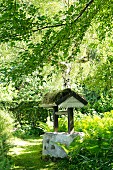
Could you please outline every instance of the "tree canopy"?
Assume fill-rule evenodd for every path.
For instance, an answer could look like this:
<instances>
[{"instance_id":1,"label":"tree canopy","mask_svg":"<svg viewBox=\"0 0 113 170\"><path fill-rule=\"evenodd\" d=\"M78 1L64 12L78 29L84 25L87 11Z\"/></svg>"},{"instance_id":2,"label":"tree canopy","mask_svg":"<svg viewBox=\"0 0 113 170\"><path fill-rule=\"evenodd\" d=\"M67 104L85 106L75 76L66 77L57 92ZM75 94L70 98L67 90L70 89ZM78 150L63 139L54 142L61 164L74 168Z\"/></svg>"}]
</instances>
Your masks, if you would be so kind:
<instances>
[{"instance_id":1,"label":"tree canopy","mask_svg":"<svg viewBox=\"0 0 113 170\"><path fill-rule=\"evenodd\" d=\"M93 22L96 26L96 31L99 38L101 41L106 35L106 31L109 35L112 30L112 16L113 12L112 1L108 1L102 0L104 1L90 0L91 1L84 0L80 1L76 1L71 5L67 8L60 11L54 16L51 17L40 13L39 8L33 5L32 2L23 1L5 0L7 1L2 1L1 6L2 15L1 16L1 39L2 43L9 42L11 46L16 46L18 41L24 43L25 47L21 50L21 43L18 56L18 60L16 57L16 62L13 62L11 72L18 72L18 76L24 74L31 74L38 67L42 67L46 63L56 64L63 60L66 61L75 60L84 36L88 29L88 28L92 27ZM34 42L34 36L36 40ZM18 61L18 66L16 65Z\"/></svg>"}]
</instances>

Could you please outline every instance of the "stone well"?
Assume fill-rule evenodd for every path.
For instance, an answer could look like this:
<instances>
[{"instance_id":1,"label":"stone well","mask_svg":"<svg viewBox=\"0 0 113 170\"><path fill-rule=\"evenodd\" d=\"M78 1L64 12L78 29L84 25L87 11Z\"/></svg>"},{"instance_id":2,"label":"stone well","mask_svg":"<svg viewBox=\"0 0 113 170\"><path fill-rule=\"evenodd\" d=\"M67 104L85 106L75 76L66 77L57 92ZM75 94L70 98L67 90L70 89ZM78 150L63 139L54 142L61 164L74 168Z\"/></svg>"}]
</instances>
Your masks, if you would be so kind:
<instances>
[{"instance_id":1,"label":"stone well","mask_svg":"<svg viewBox=\"0 0 113 170\"><path fill-rule=\"evenodd\" d=\"M48 132L44 134L43 139L43 150L42 154L44 155L48 155L52 157L62 158L67 157L67 154L61 146L58 146L57 142L58 143L63 144L67 146L69 146L74 139L78 136L83 137L84 135L84 133L82 132L75 132L72 134L67 133L63 132Z\"/></svg>"},{"instance_id":2,"label":"stone well","mask_svg":"<svg viewBox=\"0 0 113 170\"><path fill-rule=\"evenodd\" d=\"M74 139L78 136L83 137L85 133L81 132L74 132L74 113L73 109L80 108L81 108L88 104L88 102L81 96L69 88L68 88L61 91L57 91L52 93L48 93L44 96L41 104L40 107L48 108L52 108L53 110L53 124L54 132L48 132L44 134L43 139L43 150L42 154L44 155L48 155L52 157L61 158L63 158L67 156L67 154L63 148L61 146L62 144L68 146L69 146ZM67 133L63 132L58 132L58 128L59 128L58 124L58 120L59 116L62 117L62 115L67 115L68 121L68 131Z\"/></svg>"}]
</instances>

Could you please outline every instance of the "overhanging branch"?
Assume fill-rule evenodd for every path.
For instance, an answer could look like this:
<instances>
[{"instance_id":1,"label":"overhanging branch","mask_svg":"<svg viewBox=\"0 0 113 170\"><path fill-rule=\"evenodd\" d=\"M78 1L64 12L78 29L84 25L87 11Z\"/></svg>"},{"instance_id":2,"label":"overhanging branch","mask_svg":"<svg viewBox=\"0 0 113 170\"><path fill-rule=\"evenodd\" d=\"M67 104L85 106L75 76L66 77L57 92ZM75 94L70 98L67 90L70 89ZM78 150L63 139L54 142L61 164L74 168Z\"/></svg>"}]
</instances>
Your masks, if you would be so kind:
<instances>
[{"instance_id":1,"label":"overhanging branch","mask_svg":"<svg viewBox=\"0 0 113 170\"><path fill-rule=\"evenodd\" d=\"M78 20L83 14L86 10L94 1L95 0L90 0L86 5L80 12L79 14L74 21L73 21L69 24L72 24ZM36 29L38 30L33 30L33 32L39 31L45 29L51 28L60 27L66 25L66 23L62 23L60 24L53 25L49 25Z\"/></svg>"},{"instance_id":2,"label":"overhanging branch","mask_svg":"<svg viewBox=\"0 0 113 170\"><path fill-rule=\"evenodd\" d=\"M90 0L90 2L86 4L86 5L81 11L74 21L70 23L70 27L71 27L73 23L77 22L77 21L82 15L86 10L93 2L95 0ZM49 49L48 53L50 53L59 42L60 42L61 38L58 38L53 44L51 48ZM63 35L62 39L63 39L65 35ZM65 25L66 25L66 24L65 23Z\"/></svg>"},{"instance_id":3,"label":"overhanging branch","mask_svg":"<svg viewBox=\"0 0 113 170\"><path fill-rule=\"evenodd\" d=\"M41 28L38 28L38 30L33 30L36 31L41 30L49 28L53 28L63 26L67 24L63 23L61 24L51 25L45 26Z\"/></svg>"},{"instance_id":4,"label":"overhanging branch","mask_svg":"<svg viewBox=\"0 0 113 170\"><path fill-rule=\"evenodd\" d=\"M74 21L72 23L76 22L82 15L86 10L94 1L95 0L90 0L86 5L81 11Z\"/></svg>"}]
</instances>

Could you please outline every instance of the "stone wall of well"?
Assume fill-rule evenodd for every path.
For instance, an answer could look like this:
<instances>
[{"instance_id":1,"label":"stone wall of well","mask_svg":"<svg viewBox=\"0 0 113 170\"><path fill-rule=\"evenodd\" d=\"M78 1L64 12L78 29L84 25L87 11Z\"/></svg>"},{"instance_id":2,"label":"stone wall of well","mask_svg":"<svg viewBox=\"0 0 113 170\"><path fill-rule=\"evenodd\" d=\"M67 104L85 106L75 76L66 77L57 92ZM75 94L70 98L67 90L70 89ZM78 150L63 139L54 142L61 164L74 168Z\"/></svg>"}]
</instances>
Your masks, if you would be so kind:
<instances>
[{"instance_id":1,"label":"stone wall of well","mask_svg":"<svg viewBox=\"0 0 113 170\"><path fill-rule=\"evenodd\" d=\"M66 152L64 150L60 145L59 147L59 144L63 144L64 145L69 146L74 139L78 136L83 137L84 135L84 133L80 132L75 132L72 134L70 134L62 132L58 133L60 132L55 133L57 132L48 132L44 134L43 139L43 150L42 154L44 155L48 155L52 157L56 157L63 158L67 156Z\"/></svg>"}]
</instances>

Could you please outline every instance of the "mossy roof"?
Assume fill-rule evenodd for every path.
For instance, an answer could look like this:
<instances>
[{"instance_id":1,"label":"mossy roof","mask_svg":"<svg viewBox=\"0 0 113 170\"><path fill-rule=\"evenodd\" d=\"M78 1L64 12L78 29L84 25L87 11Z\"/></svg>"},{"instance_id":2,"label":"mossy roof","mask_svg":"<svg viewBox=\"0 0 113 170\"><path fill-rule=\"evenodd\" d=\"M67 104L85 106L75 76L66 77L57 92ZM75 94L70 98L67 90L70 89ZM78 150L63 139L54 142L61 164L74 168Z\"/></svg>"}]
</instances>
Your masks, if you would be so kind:
<instances>
[{"instance_id":1,"label":"mossy roof","mask_svg":"<svg viewBox=\"0 0 113 170\"><path fill-rule=\"evenodd\" d=\"M88 103L85 99L78 94L71 90L71 89L68 88L60 91L55 91L46 93L43 98L42 102L42 106L48 107L51 106L56 106L60 104L66 100L67 99L71 97L72 96L85 105Z\"/></svg>"}]
</instances>

